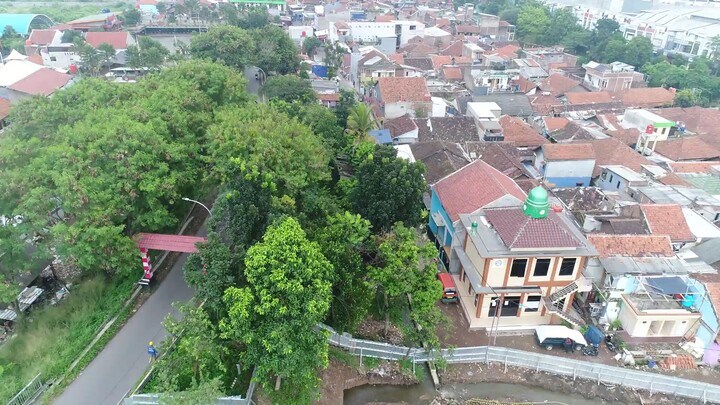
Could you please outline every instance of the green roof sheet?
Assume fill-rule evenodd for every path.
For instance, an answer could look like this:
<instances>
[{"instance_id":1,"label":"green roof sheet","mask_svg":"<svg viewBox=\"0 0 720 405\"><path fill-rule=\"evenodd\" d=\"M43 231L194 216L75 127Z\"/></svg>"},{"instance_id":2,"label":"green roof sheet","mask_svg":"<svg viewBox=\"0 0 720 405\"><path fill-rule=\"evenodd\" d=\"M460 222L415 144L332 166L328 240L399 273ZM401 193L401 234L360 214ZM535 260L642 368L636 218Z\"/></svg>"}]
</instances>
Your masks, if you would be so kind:
<instances>
[{"instance_id":1,"label":"green roof sheet","mask_svg":"<svg viewBox=\"0 0 720 405\"><path fill-rule=\"evenodd\" d=\"M678 175L691 184L696 187L712 195L720 195L720 177L713 175L709 174L691 173L679 173Z\"/></svg>"}]
</instances>

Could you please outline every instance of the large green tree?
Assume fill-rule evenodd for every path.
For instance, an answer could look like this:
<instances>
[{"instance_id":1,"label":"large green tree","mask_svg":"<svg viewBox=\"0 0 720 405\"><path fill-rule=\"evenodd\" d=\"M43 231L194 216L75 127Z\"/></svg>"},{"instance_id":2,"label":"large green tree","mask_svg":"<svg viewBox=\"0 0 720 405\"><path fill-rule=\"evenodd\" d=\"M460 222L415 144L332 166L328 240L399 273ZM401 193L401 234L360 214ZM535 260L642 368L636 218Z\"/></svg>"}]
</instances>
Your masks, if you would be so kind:
<instances>
[{"instance_id":1,"label":"large green tree","mask_svg":"<svg viewBox=\"0 0 720 405\"><path fill-rule=\"evenodd\" d=\"M281 76L271 76L264 84L260 91L263 96L268 100L281 100L290 103L297 101L301 103L312 103L316 101L316 96L308 80L303 79L295 75L285 75Z\"/></svg>"},{"instance_id":2,"label":"large green tree","mask_svg":"<svg viewBox=\"0 0 720 405\"><path fill-rule=\"evenodd\" d=\"M172 351L165 353L158 361L156 366L158 386L161 392L175 393L190 390L197 390L200 385L225 377L228 370L225 366L232 355L220 338L219 331L203 308L192 303L177 306L178 310L181 315L180 321L169 314L162 324L171 336L159 350L165 350L173 339L177 337ZM179 399L182 395L174 395Z\"/></svg>"},{"instance_id":3,"label":"large green tree","mask_svg":"<svg viewBox=\"0 0 720 405\"><path fill-rule=\"evenodd\" d=\"M422 329L418 332L415 327L405 329L405 333L416 341L421 341L436 346L440 345L435 331L444 318L435 304L442 294L442 286L435 278L436 270L431 259L434 255L433 248L425 241L421 241L417 231L397 223L389 232L376 237L377 249L377 257L369 272L370 279L383 299L380 309L385 318L385 333L387 333L390 322L390 313L394 307L405 308L410 298L410 319Z\"/></svg>"},{"instance_id":4,"label":"large green tree","mask_svg":"<svg viewBox=\"0 0 720 405\"><path fill-rule=\"evenodd\" d=\"M519 9L517 25L517 34L519 39L525 43L530 44L543 44L544 42L546 33L550 31L552 22L551 17L547 9L540 4L532 3L523 6Z\"/></svg>"},{"instance_id":5,"label":"large green tree","mask_svg":"<svg viewBox=\"0 0 720 405\"><path fill-rule=\"evenodd\" d=\"M251 65L255 59L253 57L255 44L252 36L246 31L240 28L228 25L211 26L208 32L197 35L192 38L190 46L190 52L193 58L206 59L213 61L222 63L233 68L241 70L245 67Z\"/></svg>"},{"instance_id":6,"label":"large green tree","mask_svg":"<svg viewBox=\"0 0 720 405\"><path fill-rule=\"evenodd\" d=\"M210 141L208 148L211 161L214 162L213 172L222 179L226 179L239 163L249 168L255 168L264 175L270 175L277 188L276 195L286 195L295 200L301 198L301 191L329 179L330 174L328 165L329 157L319 138L306 126L266 105L256 105L252 107L232 108L225 109L216 114L215 123L208 130Z\"/></svg>"},{"instance_id":7,"label":"large green tree","mask_svg":"<svg viewBox=\"0 0 720 405\"><path fill-rule=\"evenodd\" d=\"M328 343L324 334L315 330L317 323L323 321L330 307L332 266L323 255L317 243L309 241L296 219L287 218L268 229L262 241L249 249L246 257L245 276L247 280L247 287L227 289L224 298L229 309L228 318L219 324L225 338L242 342L245 348L241 358L247 363L255 365L256 379L277 403L310 404L316 397L316 389L318 382L317 371L328 364ZM281 382L281 389L274 392L274 387Z\"/></svg>"},{"instance_id":8,"label":"large green tree","mask_svg":"<svg viewBox=\"0 0 720 405\"><path fill-rule=\"evenodd\" d=\"M252 60L255 65L263 69L266 73L275 72L282 75L295 74L299 70L300 66L299 50L287 33L281 28L273 25L269 25L259 29L251 30L250 33L254 41Z\"/></svg>"},{"instance_id":9,"label":"large green tree","mask_svg":"<svg viewBox=\"0 0 720 405\"><path fill-rule=\"evenodd\" d=\"M372 153L360 164L355 173L357 182L350 195L351 202L354 210L370 221L375 232L387 231L397 222L402 222L408 226L415 226L420 224L423 207L422 196L425 190L426 185L423 177L424 167L421 163L411 163L403 158L398 158L395 149L390 146L377 145Z\"/></svg>"},{"instance_id":10,"label":"large green tree","mask_svg":"<svg viewBox=\"0 0 720 405\"><path fill-rule=\"evenodd\" d=\"M223 244L219 236L212 231L208 236L208 242L199 246L199 252L191 255L183 266L185 281L195 289L195 297L200 301L205 303L205 307L214 319L218 319L220 315L224 310L224 305L222 301L222 295L226 289L237 284L240 277L239 268L233 266L231 252L227 245Z\"/></svg>"},{"instance_id":11,"label":"large green tree","mask_svg":"<svg viewBox=\"0 0 720 405\"><path fill-rule=\"evenodd\" d=\"M364 261L363 256L368 254L373 248L370 238L370 223L356 214L346 213L336 214L329 218L327 226L320 230L316 236L318 242L324 255L333 265L333 298L329 316L330 323L338 330L352 332L357 325L366 317L372 304L373 294L373 289L367 278L367 266Z\"/></svg>"},{"instance_id":12,"label":"large green tree","mask_svg":"<svg viewBox=\"0 0 720 405\"><path fill-rule=\"evenodd\" d=\"M126 51L126 62L129 67L140 68L142 67L152 69L156 69L162 66L169 55L169 51L159 42L147 36L139 36L138 45L130 45Z\"/></svg>"},{"instance_id":13,"label":"large green tree","mask_svg":"<svg viewBox=\"0 0 720 405\"><path fill-rule=\"evenodd\" d=\"M22 214L33 233L46 233L45 248L55 250L62 259L72 259L82 270L113 272L137 267L137 252L130 237L136 232L165 230L177 222L179 215L176 203L180 197L204 188L206 130L212 121L214 110L222 105L243 104L247 99L242 76L222 66L197 61L192 64L184 64L147 78L130 87L94 80L85 80L49 98L37 98L18 104L13 111L13 124L0 139L0 159L3 163L3 174L0 178L0 212ZM63 213L61 217L51 218L49 213Z\"/></svg>"}]
</instances>

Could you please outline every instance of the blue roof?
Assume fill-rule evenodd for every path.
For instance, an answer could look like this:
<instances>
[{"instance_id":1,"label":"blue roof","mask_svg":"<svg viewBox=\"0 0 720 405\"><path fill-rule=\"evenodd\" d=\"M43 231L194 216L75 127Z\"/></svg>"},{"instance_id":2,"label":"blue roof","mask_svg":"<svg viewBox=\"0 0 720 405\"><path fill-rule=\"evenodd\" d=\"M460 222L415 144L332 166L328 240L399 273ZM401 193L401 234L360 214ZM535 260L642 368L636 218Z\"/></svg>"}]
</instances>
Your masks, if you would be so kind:
<instances>
[{"instance_id":1,"label":"blue roof","mask_svg":"<svg viewBox=\"0 0 720 405\"><path fill-rule=\"evenodd\" d=\"M7 26L11 26L15 31L22 35L27 35L31 32L31 28L47 28L54 25L53 21L45 15L41 14L0 14L0 33Z\"/></svg>"},{"instance_id":2,"label":"blue roof","mask_svg":"<svg viewBox=\"0 0 720 405\"><path fill-rule=\"evenodd\" d=\"M383 145L392 144L392 138L389 129L381 129L377 130L369 131L368 134L375 139L376 142Z\"/></svg>"}]
</instances>

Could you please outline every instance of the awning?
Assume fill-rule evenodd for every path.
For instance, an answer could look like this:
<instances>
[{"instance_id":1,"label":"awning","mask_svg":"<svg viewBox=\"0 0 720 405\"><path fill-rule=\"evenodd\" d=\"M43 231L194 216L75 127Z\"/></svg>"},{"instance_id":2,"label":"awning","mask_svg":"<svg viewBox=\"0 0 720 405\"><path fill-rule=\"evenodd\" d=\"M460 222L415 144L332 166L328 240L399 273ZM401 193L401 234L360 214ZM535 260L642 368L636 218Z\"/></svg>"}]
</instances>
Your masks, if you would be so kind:
<instances>
[{"instance_id":1,"label":"awning","mask_svg":"<svg viewBox=\"0 0 720 405\"><path fill-rule=\"evenodd\" d=\"M469 279L472 287L475 292L480 292L483 288L481 285L480 277L473 263L466 254L463 249L456 246L452 249L457 255L468 279Z\"/></svg>"},{"instance_id":2,"label":"awning","mask_svg":"<svg viewBox=\"0 0 720 405\"><path fill-rule=\"evenodd\" d=\"M695 289L687 284L683 278L676 276L670 277L661 277L645 278L644 281L650 288L653 292L655 292L666 295L685 294L689 294L698 293Z\"/></svg>"}]
</instances>

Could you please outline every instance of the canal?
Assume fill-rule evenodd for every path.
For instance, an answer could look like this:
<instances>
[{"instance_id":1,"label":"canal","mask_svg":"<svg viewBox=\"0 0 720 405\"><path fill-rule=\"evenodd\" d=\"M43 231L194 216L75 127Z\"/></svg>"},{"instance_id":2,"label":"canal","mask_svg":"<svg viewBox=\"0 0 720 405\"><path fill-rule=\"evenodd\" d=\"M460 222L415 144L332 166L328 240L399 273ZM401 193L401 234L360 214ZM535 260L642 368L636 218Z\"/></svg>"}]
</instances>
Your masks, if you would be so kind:
<instances>
[{"instance_id":1,"label":"canal","mask_svg":"<svg viewBox=\"0 0 720 405\"><path fill-rule=\"evenodd\" d=\"M438 390L434 388L432 383L429 379L423 381L419 384L411 386L365 385L344 391L344 405L365 405L371 402L405 403L416 405L428 405L439 395L446 399L467 400L473 398L477 398L525 402L533 402L553 404L588 405L606 404L611 405L638 405L615 402L609 402L598 399L589 399L577 394L565 394L539 388L514 384L496 383L454 384L443 386Z\"/></svg>"}]
</instances>

